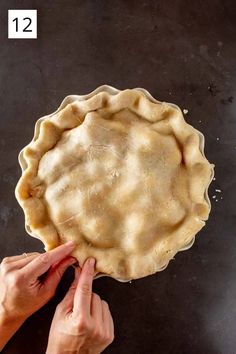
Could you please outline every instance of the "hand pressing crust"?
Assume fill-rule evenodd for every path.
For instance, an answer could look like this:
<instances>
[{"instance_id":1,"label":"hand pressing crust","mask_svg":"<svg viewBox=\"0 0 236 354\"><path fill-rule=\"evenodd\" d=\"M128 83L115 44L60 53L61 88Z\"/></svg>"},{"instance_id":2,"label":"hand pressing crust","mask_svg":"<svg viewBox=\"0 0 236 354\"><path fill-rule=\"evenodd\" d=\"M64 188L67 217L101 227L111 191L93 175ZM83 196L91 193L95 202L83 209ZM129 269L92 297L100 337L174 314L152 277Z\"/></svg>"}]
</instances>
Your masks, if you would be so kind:
<instances>
[{"instance_id":1,"label":"hand pressing crust","mask_svg":"<svg viewBox=\"0 0 236 354\"><path fill-rule=\"evenodd\" d=\"M62 302L57 307L51 326L47 350L46 354L61 354L65 353L76 354L99 354L114 340L114 327L112 318L108 304L104 301L96 294L92 292L92 286L95 260L90 257L85 263L82 269L75 269L75 279Z\"/></svg>"},{"instance_id":2,"label":"hand pressing crust","mask_svg":"<svg viewBox=\"0 0 236 354\"><path fill-rule=\"evenodd\" d=\"M31 253L4 258L0 266L0 351L12 336L27 318L47 303L53 296L65 270L76 261L73 257L69 256L75 246L73 242L69 242L60 246L51 251L42 254L38 253ZM39 276L47 273L43 280Z\"/></svg>"}]
</instances>

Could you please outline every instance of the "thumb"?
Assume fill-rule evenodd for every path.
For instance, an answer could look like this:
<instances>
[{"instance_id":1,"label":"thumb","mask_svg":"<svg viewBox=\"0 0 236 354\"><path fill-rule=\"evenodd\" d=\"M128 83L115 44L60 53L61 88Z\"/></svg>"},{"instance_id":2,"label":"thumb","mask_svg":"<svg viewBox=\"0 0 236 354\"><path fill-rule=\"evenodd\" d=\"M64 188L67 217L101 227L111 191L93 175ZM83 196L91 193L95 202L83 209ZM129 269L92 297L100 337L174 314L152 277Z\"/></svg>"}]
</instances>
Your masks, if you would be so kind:
<instances>
[{"instance_id":1,"label":"thumb","mask_svg":"<svg viewBox=\"0 0 236 354\"><path fill-rule=\"evenodd\" d=\"M62 261L51 267L46 278L43 283L44 290L45 289L47 289L52 291L54 293L61 279L67 268L76 262L75 258L71 257L66 257L66 258L62 260Z\"/></svg>"},{"instance_id":2,"label":"thumb","mask_svg":"<svg viewBox=\"0 0 236 354\"><path fill-rule=\"evenodd\" d=\"M60 308L66 312L70 312L73 308L74 297L75 293L78 283L81 271L82 270L78 267L76 267L75 270L75 276L74 280L71 285L66 294L64 298L59 305Z\"/></svg>"}]
</instances>

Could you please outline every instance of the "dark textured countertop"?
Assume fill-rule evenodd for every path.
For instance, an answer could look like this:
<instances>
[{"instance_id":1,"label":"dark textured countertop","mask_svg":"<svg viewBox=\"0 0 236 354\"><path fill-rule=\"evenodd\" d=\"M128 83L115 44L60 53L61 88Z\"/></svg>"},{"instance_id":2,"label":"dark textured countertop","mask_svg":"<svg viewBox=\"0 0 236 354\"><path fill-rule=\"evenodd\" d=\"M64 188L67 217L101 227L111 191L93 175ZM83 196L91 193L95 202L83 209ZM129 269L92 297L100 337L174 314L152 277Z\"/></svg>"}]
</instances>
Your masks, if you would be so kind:
<instances>
[{"instance_id":1,"label":"dark textured countertop","mask_svg":"<svg viewBox=\"0 0 236 354\"><path fill-rule=\"evenodd\" d=\"M120 89L138 87L145 87L156 99L177 103L180 107L190 110L186 117L188 122L204 133L206 140L206 154L209 160L216 165L216 179L211 186L212 212L206 226L198 235L194 246L188 251L179 253L164 272L125 284L106 278L95 280L94 290L109 302L115 323L116 340L105 352L115 354L236 354L236 233L236 115L236 3L232 1L91 1L26 1L1 0L0 5L0 244L0 257L36 250L43 251L42 243L28 236L24 230L24 219L23 214L14 197L14 189L20 174L17 158L19 150L31 140L36 119L55 110L67 94L86 94L104 82ZM72 275L70 270L64 278L56 298L27 321L2 352L8 354L44 354L50 323L56 304L64 293ZM7 40L7 10L18 8L38 9L38 40ZM216 189L223 190L217 201L212 198Z\"/></svg>"}]
</instances>

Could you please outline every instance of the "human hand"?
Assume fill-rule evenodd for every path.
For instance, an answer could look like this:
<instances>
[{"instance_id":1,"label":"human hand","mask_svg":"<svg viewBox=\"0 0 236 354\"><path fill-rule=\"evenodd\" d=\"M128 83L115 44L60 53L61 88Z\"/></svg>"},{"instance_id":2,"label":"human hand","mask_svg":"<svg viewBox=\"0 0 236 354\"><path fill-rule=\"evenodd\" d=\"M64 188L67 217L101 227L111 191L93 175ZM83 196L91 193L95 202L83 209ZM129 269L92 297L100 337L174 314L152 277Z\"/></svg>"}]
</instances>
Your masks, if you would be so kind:
<instances>
[{"instance_id":1,"label":"human hand","mask_svg":"<svg viewBox=\"0 0 236 354\"><path fill-rule=\"evenodd\" d=\"M99 354L114 340L114 327L112 318L108 304L104 301L96 294L92 292L92 286L94 271L94 265L95 259L89 258L85 263L82 269L75 269L75 278L71 286L63 300L57 307L52 323L49 336L48 346L46 354L61 354L65 353L76 354Z\"/></svg>"},{"instance_id":2,"label":"human hand","mask_svg":"<svg viewBox=\"0 0 236 354\"><path fill-rule=\"evenodd\" d=\"M60 246L51 251L42 254L38 253L32 253L16 256L4 258L0 266L0 321L3 317L7 322L14 321L24 322L26 318L35 312L49 301L54 294L60 280L67 267L75 263L75 259L69 256L75 246L73 242L68 242L68 243ZM48 272L43 280L39 278L42 274Z\"/></svg>"}]
</instances>

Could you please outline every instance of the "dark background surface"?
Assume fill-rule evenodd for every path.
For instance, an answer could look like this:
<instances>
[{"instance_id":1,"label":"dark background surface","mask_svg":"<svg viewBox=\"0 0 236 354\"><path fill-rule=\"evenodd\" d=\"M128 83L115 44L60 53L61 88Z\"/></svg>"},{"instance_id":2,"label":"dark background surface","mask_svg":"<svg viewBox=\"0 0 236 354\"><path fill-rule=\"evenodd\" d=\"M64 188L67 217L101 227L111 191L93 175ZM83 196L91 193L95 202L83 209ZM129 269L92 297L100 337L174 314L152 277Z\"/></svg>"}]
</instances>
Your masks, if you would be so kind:
<instances>
[{"instance_id":1,"label":"dark background surface","mask_svg":"<svg viewBox=\"0 0 236 354\"><path fill-rule=\"evenodd\" d=\"M19 150L31 140L36 119L55 110L67 94L85 94L102 84L109 84L120 89L138 87L145 87L157 99L176 103L181 107L190 110L185 119L205 134L206 140L206 154L210 162L216 165L216 180L211 184L212 212L206 226L199 234L193 249L178 254L165 271L131 283L123 284L108 278L96 280L93 290L109 302L115 323L116 340L105 352L112 354L236 354L236 237L235 233L236 227L236 116L236 2L230 1L46 1L23 1L1 0L0 5L0 237L0 257L38 250L43 251L42 243L25 234L23 214L14 197L14 189L20 174L17 158ZM70 281L72 273L68 272L55 299L27 321L10 342L3 352L7 354L44 354L51 319L56 305ZM38 40L7 40L7 10L19 8L38 9ZM217 201L212 198L216 194L215 189L223 190Z\"/></svg>"}]
</instances>

